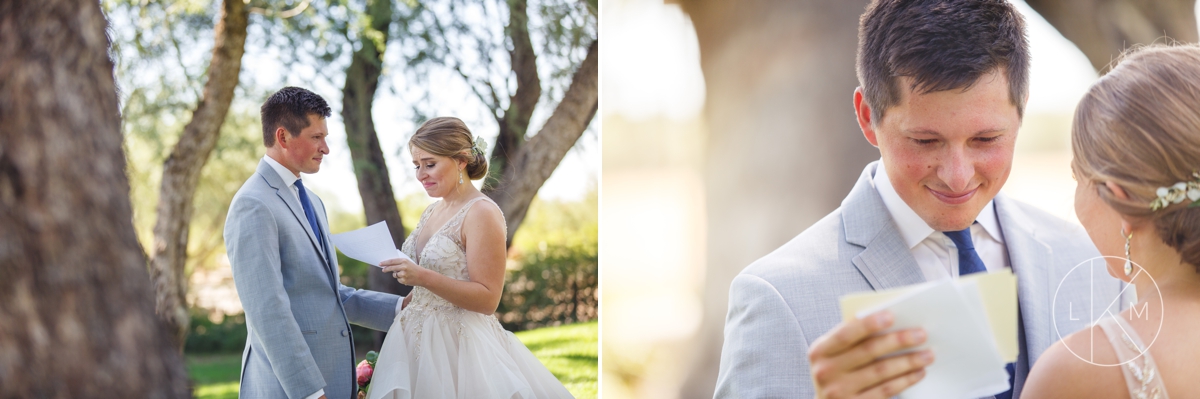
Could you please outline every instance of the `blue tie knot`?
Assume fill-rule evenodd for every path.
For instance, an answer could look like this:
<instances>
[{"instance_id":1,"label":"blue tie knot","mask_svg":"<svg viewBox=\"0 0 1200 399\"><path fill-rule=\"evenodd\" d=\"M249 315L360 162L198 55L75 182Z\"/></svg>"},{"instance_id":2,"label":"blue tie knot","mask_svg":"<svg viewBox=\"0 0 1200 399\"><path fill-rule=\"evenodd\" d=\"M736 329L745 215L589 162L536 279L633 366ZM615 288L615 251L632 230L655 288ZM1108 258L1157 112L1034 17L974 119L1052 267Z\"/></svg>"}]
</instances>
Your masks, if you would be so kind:
<instances>
[{"instance_id":1,"label":"blue tie knot","mask_svg":"<svg viewBox=\"0 0 1200 399\"><path fill-rule=\"evenodd\" d=\"M958 256L958 260L959 276L964 276L973 273L987 271L983 262L976 252L970 232L970 226L966 229L957 231L946 231L942 233L952 240L957 248Z\"/></svg>"},{"instance_id":2,"label":"blue tie knot","mask_svg":"<svg viewBox=\"0 0 1200 399\"><path fill-rule=\"evenodd\" d=\"M943 233L954 242L956 246L960 251L969 250L973 250L975 249L970 231L970 227L957 231L947 231Z\"/></svg>"}]
</instances>

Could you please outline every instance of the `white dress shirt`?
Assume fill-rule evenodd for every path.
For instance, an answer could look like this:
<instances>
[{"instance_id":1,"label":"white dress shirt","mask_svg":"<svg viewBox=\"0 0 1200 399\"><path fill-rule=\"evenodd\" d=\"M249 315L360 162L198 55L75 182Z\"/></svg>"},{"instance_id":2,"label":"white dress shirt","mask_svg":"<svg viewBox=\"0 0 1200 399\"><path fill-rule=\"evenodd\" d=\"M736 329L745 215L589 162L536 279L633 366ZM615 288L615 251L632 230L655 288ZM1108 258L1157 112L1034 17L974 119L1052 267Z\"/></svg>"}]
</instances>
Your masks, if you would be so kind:
<instances>
[{"instance_id":1,"label":"white dress shirt","mask_svg":"<svg viewBox=\"0 0 1200 399\"><path fill-rule=\"evenodd\" d=\"M269 156L264 155L263 159L267 162L289 188L299 203L298 187L295 186L295 182L301 178L292 172L277 161Z\"/></svg>"},{"instance_id":2,"label":"white dress shirt","mask_svg":"<svg viewBox=\"0 0 1200 399\"><path fill-rule=\"evenodd\" d=\"M925 223L897 193L881 161L873 178L873 182L896 226L920 268L926 281L934 281L958 276L958 249L951 239L941 232L935 230ZM977 217L970 230L973 243L988 272L1000 271L1010 267L1007 251L995 211L993 201L989 201Z\"/></svg>"},{"instance_id":3,"label":"white dress shirt","mask_svg":"<svg viewBox=\"0 0 1200 399\"><path fill-rule=\"evenodd\" d=\"M269 156L264 155L263 160L265 160L279 176L288 187L299 203L299 189L295 184L296 181L301 180L299 176L293 173L277 161ZM306 399L316 399L324 395L324 390L322 389L315 393L306 397ZM400 312L404 298L400 297L395 310L397 314Z\"/></svg>"}]
</instances>

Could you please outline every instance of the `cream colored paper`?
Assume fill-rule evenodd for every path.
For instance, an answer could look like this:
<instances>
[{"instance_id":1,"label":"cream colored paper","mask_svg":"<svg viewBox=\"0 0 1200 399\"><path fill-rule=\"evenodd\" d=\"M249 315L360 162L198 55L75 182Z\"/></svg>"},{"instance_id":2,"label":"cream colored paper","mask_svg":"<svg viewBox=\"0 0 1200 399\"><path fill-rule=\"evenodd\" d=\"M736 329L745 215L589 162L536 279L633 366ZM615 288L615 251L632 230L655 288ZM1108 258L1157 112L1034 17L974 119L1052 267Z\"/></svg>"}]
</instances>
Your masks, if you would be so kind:
<instances>
[{"instance_id":1,"label":"cream colored paper","mask_svg":"<svg viewBox=\"0 0 1200 399\"><path fill-rule=\"evenodd\" d=\"M966 281L974 281L981 296L985 314L997 348L1005 362L1015 362L1019 353L1017 311L1017 279L1009 269L1002 272L988 273L977 273L957 280L956 284ZM909 294L929 288L938 282L930 282L881 291L857 293L844 296L839 299L843 320L849 320L862 310L872 308Z\"/></svg>"}]
</instances>

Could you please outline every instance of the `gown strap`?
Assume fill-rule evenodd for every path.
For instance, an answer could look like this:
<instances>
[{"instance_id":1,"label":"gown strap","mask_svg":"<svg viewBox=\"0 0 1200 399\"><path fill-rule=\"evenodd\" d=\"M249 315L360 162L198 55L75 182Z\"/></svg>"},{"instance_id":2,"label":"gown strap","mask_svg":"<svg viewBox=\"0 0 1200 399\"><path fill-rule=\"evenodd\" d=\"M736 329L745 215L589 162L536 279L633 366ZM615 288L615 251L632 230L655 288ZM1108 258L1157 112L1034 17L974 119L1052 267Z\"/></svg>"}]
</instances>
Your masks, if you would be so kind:
<instances>
[{"instance_id":1,"label":"gown strap","mask_svg":"<svg viewBox=\"0 0 1200 399\"><path fill-rule=\"evenodd\" d=\"M1102 318L1097 324L1104 332L1117 356L1131 399L1169 399L1159 371L1147 347L1142 341L1135 330L1119 315L1115 317Z\"/></svg>"}]
</instances>

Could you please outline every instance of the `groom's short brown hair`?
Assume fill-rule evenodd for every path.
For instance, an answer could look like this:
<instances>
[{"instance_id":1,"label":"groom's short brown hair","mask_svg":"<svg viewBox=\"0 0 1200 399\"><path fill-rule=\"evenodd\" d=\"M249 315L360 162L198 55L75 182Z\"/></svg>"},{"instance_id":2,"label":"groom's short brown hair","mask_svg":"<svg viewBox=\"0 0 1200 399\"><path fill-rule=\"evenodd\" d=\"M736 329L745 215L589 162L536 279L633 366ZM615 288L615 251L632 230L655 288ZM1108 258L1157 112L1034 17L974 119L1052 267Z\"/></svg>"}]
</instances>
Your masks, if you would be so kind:
<instances>
[{"instance_id":1,"label":"groom's short brown hair","mask_svg":"<svg viewBox=\"0 0 1200 399\"><path fill-rule=\"evenodd\" d=\"M328 118L331 114L331 109L321 96L306 89L288 86L281 89L268 98L268 100L260 108L263 133L263 142L265 147L272 147L275 142L275 130L281 126L293 137L298 136L303 129L309 126L308 115L317 115L323 118Z\"/></svg>"},{"instance_id":2,"label":"groom's short brown hair","mask_svg":"<svg viewBox=\"0 0 1200 399\"><path fill-rule=\"evenodd\" d=\"M969 88L982 76L999 68L1006 71L1009 87L1010 101L1017 107L1018 115L1023 115L1024 100L1028 92L1029 68L1029 49L1023 18L1008 0L873 0L860 19L857 58L857 75L867 103L870 107L872 124L879 122L887 109L899 103L901 95L897 77L904 76L912 78L912 90L917 93Z\"/></svg>"}]
</instances>

